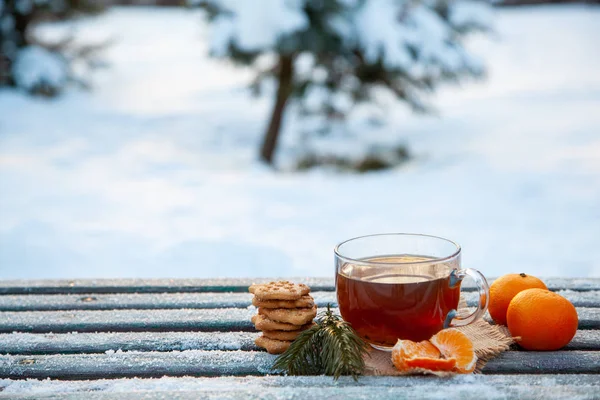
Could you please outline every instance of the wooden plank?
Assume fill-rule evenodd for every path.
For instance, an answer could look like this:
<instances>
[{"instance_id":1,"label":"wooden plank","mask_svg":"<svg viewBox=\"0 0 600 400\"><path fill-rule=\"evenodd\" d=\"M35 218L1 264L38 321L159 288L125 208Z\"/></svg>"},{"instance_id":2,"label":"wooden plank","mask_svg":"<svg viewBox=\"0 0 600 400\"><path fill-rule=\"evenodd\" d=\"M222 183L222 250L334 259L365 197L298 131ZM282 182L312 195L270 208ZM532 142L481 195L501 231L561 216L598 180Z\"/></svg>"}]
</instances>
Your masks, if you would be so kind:
<instances>
[{"instance_id":1,"label":"wooden plank","mask_svg":"<svg viewBox=\"0 0 600 400\"><path fill-rule=\"evenodd\" d=\"M559 290L555 292L566 298L573 303L574 306L579 307L600 308L600 291L583 291L563 290ZM472 302L475 303L475 301Z\"/></svg>"},{"instance_id":2,"label":"wooden plank","mask_svg":"<svg viewBox=\"0 0 600 400\"><path fill-rule=\"evenodd\" d=\"M216 334L212 332L99 332L97 333L59 334L55 333L47 334L16 333L0 334L0 354L59 354L82 353L104 353L108 351L173 351L198 350L235 350L256 351L260 350L254 343L254 339L259 336L260 332L229 332ZM600 330L580 330L564 350L585 350L600 351Z\"/></svg>"},{"instance_id":3,"label":"wooden plank","mask_svg":"<svg viewBox=\"0 0 600 400\"><path fill-rule=\"evenodd\" d=\"M251 377L187 378L167 377L156 379L123 379L92 381L70 381L0 380L0 398L23 399L111 399L157 399L176 400L225 398L232 399L279 399L300 398L305 400L334 398L339 399L353 398L360 399L388 399L392 400L420 398L511 399L593 399L600 388L598 375L468 375L442 379L421 376L407 377L361 377L358 382L344 376L337 381L325 376L307 377Z\"/></svg>"},{"instance_id":4,"label":"wooden plank","mask_svg":"<svg viewBox=\"0 0 600 400\"><path fill-rule=\"evenodd\" d=\"M38 311L71 310L105 310L128 309L174 309L195 308L202 309L225 308L246 308L252 305L252 294L248 293L135 293L126 293L124 294L81 294L59 295L8 295L0 296L0 311ZM320 291L311 293L319 307L324 307L328 304L337 305L335 292L326 292Z\"/></svg>"},{"instance_id":5,"label":"wooden plank","mask_svg":"<svg viewBox=\"0 0 600 400\"><path fill-rule=\"evenodd\" d=\"M122 294L80 294L58 295L8 295L0 296L0 311L41 311L64 310L104 310L127 309L172 309L195 308L245 308L251 305L252 294L248 293L126 293ZM600 291L587 291L583 292L568 290L557 291L569 300L577 307L593 307L600 308ZM323 308L329 303L337 308L337 301L335 292L318 291L312 293L318 306ZM479 295L475 292L466 292L465 298L469 306L475 306Z\"/></svg>"},{"instance_id":6,"label":"wooden plank","mask_svg":"<svg viewBox=\"0 0 600 400\"><path fill-rule=\"evenodd\" d=\"M215 334L214 332L99 332L101 333L56 334L58 333L44 334L18 333L0 334L0 354L58 354L81 353L104 353L108 351L174 351L197 350L260 350L254 343L254 339L259 336L260 332L227 332Z\"/></svg>"},{"instance_id":7,"label":"wooden plank","mask_svg":"<svg viewBox=\"0 0 600 400\"><path fill-rule=\"evenodd\" d=\"M98 279L92 280L88 279L62 280L10 280L0 281L0 294L65 294L74 293L85 294L108 293L165 293L188 292L247 292L249 286L253 283L268 282L274 280L287 280L306 283L315 291L334 291L333 278L287 277L289 278L226 278L204 279Z\"/></svg>"},{"instance_id":8,"label":"wooden plank","mask_svg":"<svg viewBox=\"0 0 600 400\"><path fill-rule=\"evenodd\" d=\"M572 340L564 349L567 350L600 350L600 330L578 330L575 336Z\"/></svg>"},{"instance_id":9,"label":"wooden plank","mask_svg":"<svg viewBox=\"0 0 600 400\"><path fill-rule=\"evenodd\" d=\"M257 311L253 308L244 309L228 308L226 309L186 309L164 310L124 310L92 311L88 310L58 311L0 312L0 333L21 332L41 333L82 332L93 332L155 331L255 331L250 318ZM577 308L579 319L579 329L600 329L600 308Z\"/></svg>"},{"instance_id":10,"label":"wooden plank","mask_svg":"<svg viewBox=\"0 0 600 400\"><path fill-rule=\"evenodd\" d=\"M263 375L269 373L274 357L264 352L216 351L201 351L191 350L182 352L129 352L109 354L64 355L0 356L0 378L22 379L26 378L89 379L132 377L191 376L252 375Z\"/></svg>"},{"instance_id":11,"label":"wooden plank","mask_svg":"<svg viewBox=\"0 0 600 400\"><path fill-rule=\"evenodd\" d=\"M576 351L529 352L521 351L509 351L490 361L482 371L485 374L504 374L508 373L529 374L568 374L579 373L600 374L600 352Z\"/></svg>"},{"instance_id":12,"label":"wooden plank","mask_svg":"<svg viewBox=\"0 0 600 400\"><path fill-rule=\"evenodd\" d=\"M136 294L126 293L122 294L80 294L58 295L6 295L0 296L0 311L41 311L64 310L105 310L128 309L177 309L194 308L201 309L224 308L245 308L251 305L252 294L248 293L148 293ZM330 298L333 292L316 292L327 294Z\"/></svg>"},{"instance_id":13,"label":"wooden plank","mask_svg":"<svg viewBox=\"0 0 600 400\"><path fill-rule=\"evenodd\" d=\"M335 291L333 277L326 278L304 277L293 277L291 278L230 278L208 279L128 279L66 280L10 280L0 281L0 294L63 294L128 293L162 293L191 292L246 292L249 285L256 282L267 282L272 280L285 279L308 284L315 291ZM579 291L600 290L600 278L542 278L551 290L574 290ZM472 284L466 280L465 285L466 290L474 290ZM490 278L490 283L494 280Z\"/></svg>"},{"instance_id":14,"label":"wooden plank","mask_svg":"<svg viewBox=\"0 0 600 400\"><path fill-rule=\"evenodd\" d=\"M6 333L16 331L42 333L111 331L115 332L132 331L255 331L250 319L256 311L249 309L184 309L180 310L123 310L101 311L68 311L0 312L0 333Z\"/></svg>"},{"instance_id":15,"label":"wooden plank","mask_svg":"<svg viewBox=\"0 0 600 400\"><path fill-rule=\"evenodd\" d=\"M269 374L274 357L264 352L242 351L206 351L191 350L180 352L118 352L110 354L35 355L21 356L5 355L0 357L0 378L20 379L31 378L44 379L48 378L61 379L95 379L133 377L187 376L256 375ZM576 351L532 352L517 352L513 351L504 353L488 363L482 373L489 374L600 374L600 352Z\"/></svg>"}]
</instances>

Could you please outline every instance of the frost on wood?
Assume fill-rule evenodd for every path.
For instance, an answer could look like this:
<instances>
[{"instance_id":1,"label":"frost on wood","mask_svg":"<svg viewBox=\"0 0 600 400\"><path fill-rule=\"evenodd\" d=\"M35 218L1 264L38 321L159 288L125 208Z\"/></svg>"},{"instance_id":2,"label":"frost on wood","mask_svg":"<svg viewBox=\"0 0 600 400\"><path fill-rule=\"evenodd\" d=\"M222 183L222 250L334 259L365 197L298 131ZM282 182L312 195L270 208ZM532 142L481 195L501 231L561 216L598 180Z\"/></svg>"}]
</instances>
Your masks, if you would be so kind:
<instances>
[{"instance_id":1,"label":"frost on wood","mask_svg":"<svg viewBox=\"0 0 600 400\"><path fill-rule=\"evenodd\" d=\"M161 392L189 392L195 395L184 398L206 398L208 392L214 393L213 398L267 398L278 399L301 398L344 398L348 397L368 399L377 398L422 398L426 392L429 398L465 398L506 399L507 397L548 399L553 398L593 398L593 394L599 389L599 382L594 375L557 375L545 376L541 375L499 376L468 375L436 380L425 377L363 377L356 383L351 378L343 377L337 382L327 376L291 377L270 376L266 377L221 377L217 378L175 377L165 377L153 379L142 379L138 378L84 381L44 380L29 379L25 380L0 379L0 391L7 396L29 394L52 394L79 393L83 396L90 396L94 393L135 393L134 398ZM163 396L158 398L168 398L168 393Z\"/></svg>"},{"instance_id":2,"label":"frost on wood","mask_svg":"<svg viewBox=\"0 0 600 400\"><path fill-rule=\"evenodd\" d=\"M243 308L255 310L251 303L253 296L249 293L125 293L121 294L78 294L56 295L0 295L0 311L48 311L71 310L106 310L129 309L207 309L230 308ZM335 292L313 291L311 294L319 307L324 307L329 303L336 304Z\"/></svg>"},{"instance_id":3,"label":"frost on wood","mask_svg":"<svg viewBox=\"0 0 600 400\"><path fill-rule=\"evenodd\" d=\"M231 309L186 309L164 310L130 310L86 311L0 312L0 331L5 332L19 331L44 333L49 332L62 332L127 331L188 330L211 331L225 330L230 331L254 331L254 327L250 321L251 317L255 312L251 310L229 308Z\"/></svg>"},{"instance_id":4,"label":"frost on wood","mask_svg":"<svg viewBox=\"0 0 600 400\"><path fill-rule=\"evenodd\" d=\"M38 378L44 377L55 378L89 378L100 377L161 376L168 375L173 376L196 375L200 376L245 375L263 375L271 372L271 367L275 357L263 351L211 351L195 350L160 352L142 352L134 351L110 350L100 354L38 355L14 355L0 356L0 375L7 377Z\"/></svg>"},{"instance_id":5,"label":"frost on wood","mask_svg":"<svg viewBox=\"0 0 600 400\"><path fill-rule=\"evenodd\" d=\"M66 83L68 75L68 66L66 60L61 55L52 52L39 46L32 45L24 48L19 51L12 67L13 78L18 86L28 91L33 92L41 91L44 92L55 92Z\"/></svg>"},{"instance_id":6,"label":"frost on wood","mask_svg":"<svg viewBox=\"0 0 600 400\"><path fill-rule=\"evenodd\" d=\"M19 333L0 334L0 354L36 354L101 353L121 351L156 351L219 350L227 351L236 350L260 350L255 346L254 341L259 334L258 332L169 332L117 332L75 333L51 333L41 334Z\"/></svg>"},{"instance_id":7,"label":"frost on wood","mask_svg":"<svg viewBox=\"0 0 600 400\"><path fill-rule=\"evenodd\" d=\"M221 293L225 292L248 293L248 287L253 284L281 280L300 281L310 286L313 291L323 290L328 291L334 291L334 282L332 277L280 276L274 276L265 278L230 278L184 279L73 279L39 280L6 280L0 281L0 294L44 294L77 293L84 294L107 293L163 293L186 292L202 292Z\"/></svg>"},{"instance_id":8,"label":"frost on wood","mask_svg":"<svg viewBox=\"0 0 600 400\"><path fill-rule=\"evenodd\" d=\"M124 293L122 294L79 294L57 295L8 295L0 296L0 311L34 311L57 310L93 309L171 309L226 308L247 308L251 303L251 293Z\"/></svg>"}]
</instances>

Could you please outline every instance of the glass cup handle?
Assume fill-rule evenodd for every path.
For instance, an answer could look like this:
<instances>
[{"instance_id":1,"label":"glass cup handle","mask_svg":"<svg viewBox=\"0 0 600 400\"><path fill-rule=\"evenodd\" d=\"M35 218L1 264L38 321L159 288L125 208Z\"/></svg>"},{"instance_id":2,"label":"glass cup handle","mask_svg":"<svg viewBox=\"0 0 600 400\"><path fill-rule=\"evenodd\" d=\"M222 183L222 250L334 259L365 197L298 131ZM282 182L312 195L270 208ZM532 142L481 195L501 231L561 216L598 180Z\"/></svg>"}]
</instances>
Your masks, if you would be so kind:
<instances>
[{"instance_id":1,"label":"glass cup handle","mask_svg":"<svg viewBox=\"0 0 600 400\"><path fill-rule=\"evenodd\" d=\"M475 282L479 293L479 300L476 311L466 316L459 316L456 310L451 310L447 316L444 324L444 328L453 327L457 327L467 325L475 321L483 316L487 309L489 300L489 286L484 276L478 271L474 269L468 268L466 269L453 271L450 278L452 286L462 281L467 276L471 277Z\"/></svg>"}]
</instances>

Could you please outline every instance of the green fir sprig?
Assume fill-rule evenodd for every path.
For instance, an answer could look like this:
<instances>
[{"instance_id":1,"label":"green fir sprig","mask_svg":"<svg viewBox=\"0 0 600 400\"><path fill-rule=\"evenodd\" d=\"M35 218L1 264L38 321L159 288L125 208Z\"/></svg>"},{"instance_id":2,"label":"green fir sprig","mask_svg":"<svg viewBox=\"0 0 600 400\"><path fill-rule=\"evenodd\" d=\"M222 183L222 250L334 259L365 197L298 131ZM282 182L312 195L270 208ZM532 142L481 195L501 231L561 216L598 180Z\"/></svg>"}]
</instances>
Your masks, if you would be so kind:
<instances>
[{"instance_id":1,"label":"green fir sprig","mask_svg":"<svg viewBox=\"0 0 600 400\"><path fill-rule=\"evenodd\" d=\"M356 380L363 371L365 366L364 358L368 350L368 345L356 333L348 323L344 321L339 315L335 315L328 303L327 310L320 313L316 318L316 325L304 331L295 339L287 350L277 358L273 366L273 371L286 373L290 375L319 375L323 374L333 376L336 380L343 375L350 375Z\"/></svg>"}]
</instances>

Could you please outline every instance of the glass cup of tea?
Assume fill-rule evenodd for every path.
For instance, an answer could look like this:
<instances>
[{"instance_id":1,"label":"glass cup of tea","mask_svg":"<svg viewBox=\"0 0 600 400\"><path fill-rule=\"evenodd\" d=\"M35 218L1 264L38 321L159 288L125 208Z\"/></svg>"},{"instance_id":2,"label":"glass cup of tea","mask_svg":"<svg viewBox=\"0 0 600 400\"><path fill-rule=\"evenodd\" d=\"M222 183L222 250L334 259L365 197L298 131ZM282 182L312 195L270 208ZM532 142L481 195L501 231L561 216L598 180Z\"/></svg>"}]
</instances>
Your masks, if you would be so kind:
<instances>
[{"instance_id":1,"label":"glass cup of tea","mask_svg":"<svg viewBox=\"0 0 600 400\"><path fill-rule=\"evenodd\" d=\"M399 338L417 341L426 340L444 328L468 325L481 317L487 309L490 289L485 278L479 271L472 269L461 269L461 249L459 245L449 240L433 236L417 234L378 234L355 238L343 242L335 247L336 279L337 300L342 318L350 323L359 336L376 348L390 351ZM461 282L467 275L474 280L479 293L477 309L468 315L457 313L460 296Z\"/></svg>"}]
</instances>

